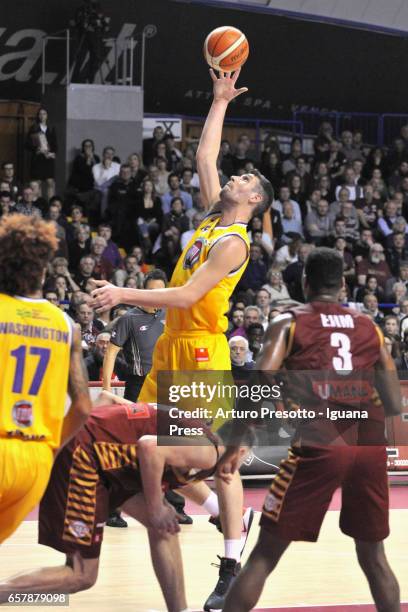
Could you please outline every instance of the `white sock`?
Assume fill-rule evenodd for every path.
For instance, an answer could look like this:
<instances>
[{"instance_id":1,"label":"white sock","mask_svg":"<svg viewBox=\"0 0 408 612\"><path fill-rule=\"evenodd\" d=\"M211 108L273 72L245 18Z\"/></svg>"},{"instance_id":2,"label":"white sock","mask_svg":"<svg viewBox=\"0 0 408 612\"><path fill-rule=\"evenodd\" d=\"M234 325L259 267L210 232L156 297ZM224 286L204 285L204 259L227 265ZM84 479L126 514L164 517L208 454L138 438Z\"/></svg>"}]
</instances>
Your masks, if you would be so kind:
<instances>
[{"instance_id":1,"label":"white sock","mask_svg":"<svg viewBox=\"0 0 408 612\"><path fill-rule=\"evenodd\" d=\"M219 515L219 508L218 499L217 495L213 492L212 491L206 500L202 505L207 512L212 516L214 517L218 517Z\"/></svg>"},{"instance_id":2,"label":"white sock","mask_svg":"<svg viewBox=\"0 0 408 612\"><path fill-rule=\"evenodd\" d=\"M229 540L225 539L224 542L225 557L228 558L235 559L238 563L240 560L240 556L242 544L240 539L236 540Z\"/></svg>"}]
</instances>

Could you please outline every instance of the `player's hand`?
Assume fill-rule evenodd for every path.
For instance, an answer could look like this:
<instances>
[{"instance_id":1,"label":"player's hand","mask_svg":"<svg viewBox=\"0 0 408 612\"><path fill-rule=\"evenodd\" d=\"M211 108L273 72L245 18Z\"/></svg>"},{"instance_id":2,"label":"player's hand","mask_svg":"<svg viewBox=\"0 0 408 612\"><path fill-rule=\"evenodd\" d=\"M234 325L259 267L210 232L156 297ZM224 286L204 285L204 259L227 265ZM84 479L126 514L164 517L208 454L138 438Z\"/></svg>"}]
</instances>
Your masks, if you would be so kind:
<instances>
[{"instance_id":1,"label":"player's hand","mask_svg":"<svg viewBox=\"0 0 408 612\"><path fill-rule=\"evenodd\" d=\"M96 284L98 288L93 290L91 294L93 301L90 306L94 308L99 312L102 312L108 310L122 302L122 288L116 286L104 280L93 280L94 284Z\"/></svg>"},{"instance_id":2,"label":"player's hand","mask_svg":"<svg viewBox=\"0 0 408 612\"><path fill-rule=\"evenodd\" d=\"M239 467L239 463L240 455L239 447L235 446L229 446L218 462L217 467L216 473L218 477L228 484L232 481L233 474L237 471Z\"/></svg>"},{"instance_id":3,"label":"player's hand","mask_svg":"<svg viewBox=\"0 0 408 612\"><path fill-rule=\"evenodd\" d=\"M176 511L171 505L164 501L158 509L151 513L149 520L150 525L159 532L163 532L172 534L176 534L180 531L180 527L178 521L178 516Z\"/></svg>"},{"instance_id":4,"label":"player's hand","mask_svg":"<svg viewBox=\"0 0 408 612\"><path fill-rule=\"evenodd\" d=\"M229 102L241 94L248 91L248 87L243 87L239 89L234 88L240 73L240 68L233 73L219 72L219 76L217 77L213 69L210 69L210 73L213 83L213 87L214 101L225 100L223 101Z\"/></svg>"}]
</instances>

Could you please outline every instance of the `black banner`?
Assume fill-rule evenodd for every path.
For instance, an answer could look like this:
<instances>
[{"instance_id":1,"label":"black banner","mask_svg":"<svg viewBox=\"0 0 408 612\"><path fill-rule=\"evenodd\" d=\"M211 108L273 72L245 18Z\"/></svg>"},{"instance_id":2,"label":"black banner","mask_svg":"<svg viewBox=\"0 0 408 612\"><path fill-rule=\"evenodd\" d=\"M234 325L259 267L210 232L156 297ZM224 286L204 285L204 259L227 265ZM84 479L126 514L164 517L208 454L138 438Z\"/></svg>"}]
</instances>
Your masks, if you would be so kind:
<instances>
[{"instance_id":1,"label":"black banner","mask_svg":"<svg viewBox=\"0 0 408 612\"><path fill-rule=\"evenodd\" d=\"M249 93L239 97L229 115L261 118L290 117L292 106L321 109L385 112L406 112L405 103L408 93L408 82L406 78L406 39L357 30L229 9L220 9L167 0L102 0L101 7L104 13L111 18L111 36L123 40L131 35L137 39L136 84L140 75L141 33L146 24L157 26L157 35L146 41L145 111L163 114L203 115L207 112L211 93L211 83L202 51L203 42L209 31L218 26L229 24L242 29L250 41L250 56L243 70L239 84L249 87ZM0 80L3 99L40 100L42 36L67 27L81 3L77 0L3 0L0 30ZM65 77L65 48L63 42L52 41L47 46L46 82L53 85L63 84ZM103 70L108 81L113 81L114 49L109 44L103 48ZM71 47L71 62L78 48L78 36Z\"/></svg>"}]
</instances>

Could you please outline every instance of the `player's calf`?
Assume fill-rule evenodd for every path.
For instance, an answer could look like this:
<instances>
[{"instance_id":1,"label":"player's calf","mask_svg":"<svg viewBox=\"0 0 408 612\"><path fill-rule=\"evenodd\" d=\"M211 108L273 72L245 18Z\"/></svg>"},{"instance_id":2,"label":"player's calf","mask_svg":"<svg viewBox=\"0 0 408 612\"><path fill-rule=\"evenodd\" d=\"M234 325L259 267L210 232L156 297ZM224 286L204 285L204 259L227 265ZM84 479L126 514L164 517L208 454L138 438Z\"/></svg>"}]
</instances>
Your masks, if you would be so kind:
<instances>
[{"instance_id":1,"label":"player's calf","mask_svg":"<svg viewBox=\"0 0 408 612\"><path fill-rule=\"evenodd\" d=\"M400 592L399 585L396 578L389 565L385 554L383 542L365 542L356 540L355 542L357 555L359 563L369 583L370 589L378 611L381 612L400 612Z\"/></svg>"}]
</instances>

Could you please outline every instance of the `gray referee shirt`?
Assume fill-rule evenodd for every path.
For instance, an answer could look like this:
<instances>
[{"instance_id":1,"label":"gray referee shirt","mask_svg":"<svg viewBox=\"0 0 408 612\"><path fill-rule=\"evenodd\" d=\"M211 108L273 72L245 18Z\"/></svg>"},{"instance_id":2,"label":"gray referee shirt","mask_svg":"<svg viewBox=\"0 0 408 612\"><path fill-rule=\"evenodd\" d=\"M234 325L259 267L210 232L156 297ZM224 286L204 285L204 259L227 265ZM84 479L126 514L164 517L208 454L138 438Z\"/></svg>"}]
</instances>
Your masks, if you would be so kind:
<instances>
[{"instance_id":1,"label":"gray referee shirt","mask_svg":"<svg viewBox=\"0 0 408 612\"><path fill-rule=\"evenodd\" d=\"M131 369L133 376L145 376L150 370L152 366L152 356L154 348L158 339L163 332L165 320L165 311L161 309L153 313L148 313L139 307L135 307L119 318L113 329L110 341L115 345L123 349L126 362Z\"/></svg>"}]
</instances>

